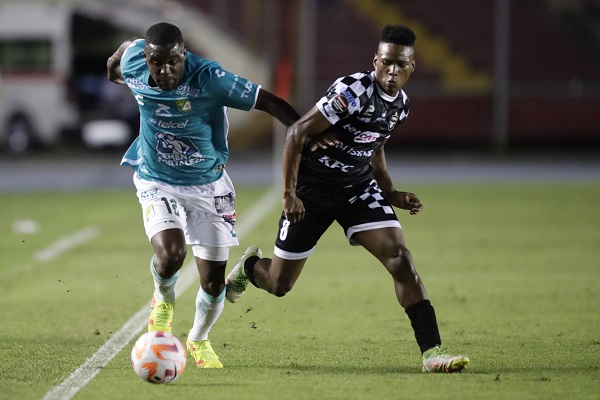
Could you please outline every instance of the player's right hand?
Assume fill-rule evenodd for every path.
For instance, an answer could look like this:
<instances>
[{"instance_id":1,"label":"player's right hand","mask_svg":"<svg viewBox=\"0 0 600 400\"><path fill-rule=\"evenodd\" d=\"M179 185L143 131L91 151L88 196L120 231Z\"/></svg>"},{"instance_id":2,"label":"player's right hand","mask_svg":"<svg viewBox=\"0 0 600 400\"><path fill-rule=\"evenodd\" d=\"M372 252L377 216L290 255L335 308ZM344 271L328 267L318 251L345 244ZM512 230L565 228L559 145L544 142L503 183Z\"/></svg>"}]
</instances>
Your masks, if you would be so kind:
<instances>
[{"instance_id":1,"label":"player's right hand","mask_svg":"<svg viewBox=\"0 0 600 400\"><path fill-rule=\"evenodd\" d=\"M318 149L323 149L332 148L336 146L341 144L341 141L336 138L333 134L327 133L323 133L313 136L308 139L307 144L310 149L310 151L314 151Z\"/></svg>"},{"instance_id":2,"label":"player's right hand","mask_svg":"<svg viewBox=\"0 0 600 400\"><path fill-rule=\"evenodd\" d=\"M284 194L282 201L283 206L283 210L287 220L292 224L296 223L303 219L305 215L305 209L303 204L301 200L295 194Z\"/></svg>"}]
</instances>

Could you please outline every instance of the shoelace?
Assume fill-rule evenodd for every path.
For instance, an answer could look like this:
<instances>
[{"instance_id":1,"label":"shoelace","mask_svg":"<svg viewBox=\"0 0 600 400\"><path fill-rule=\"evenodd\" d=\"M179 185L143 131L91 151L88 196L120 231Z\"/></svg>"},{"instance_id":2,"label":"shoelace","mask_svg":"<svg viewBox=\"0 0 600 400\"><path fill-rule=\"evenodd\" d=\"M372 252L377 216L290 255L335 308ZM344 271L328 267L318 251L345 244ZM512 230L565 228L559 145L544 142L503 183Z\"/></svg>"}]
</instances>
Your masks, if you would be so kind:
<instances>
[{"instance_id":1,"label":"shoelace","mask_svg":"<svg viewBox=\"0 0 600 400\"><path fill-rule=\"evenodd\" d=\"M170 318L169 312L173 309L172 305L168 303L163 303L159 306L158 304L154 306L157 307L156 319L157 321L155 322L169 322Z\"/></svg>"}]
</instances>

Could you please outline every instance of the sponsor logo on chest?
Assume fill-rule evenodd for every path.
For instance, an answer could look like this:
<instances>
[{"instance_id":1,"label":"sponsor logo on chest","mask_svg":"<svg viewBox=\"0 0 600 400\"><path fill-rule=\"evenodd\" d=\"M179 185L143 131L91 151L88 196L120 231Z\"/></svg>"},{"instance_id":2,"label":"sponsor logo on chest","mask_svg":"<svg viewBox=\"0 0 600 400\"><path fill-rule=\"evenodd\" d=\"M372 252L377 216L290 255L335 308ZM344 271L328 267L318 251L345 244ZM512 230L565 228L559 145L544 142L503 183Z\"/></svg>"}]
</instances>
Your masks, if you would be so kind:
<instances>
[{"instance_id":1,"label":"sponsor logo on chest","mask_svg":"<svg viewBox=\"0 0 600 400\"><path fill-rule=\"evenodd\" d=\"M186 120L182 122L166 121L161 120L157 121L156 122L156 126L161 128L164 129L182 129L186 128L189 120L186 119Z\"/></svg>"}]
</instances>

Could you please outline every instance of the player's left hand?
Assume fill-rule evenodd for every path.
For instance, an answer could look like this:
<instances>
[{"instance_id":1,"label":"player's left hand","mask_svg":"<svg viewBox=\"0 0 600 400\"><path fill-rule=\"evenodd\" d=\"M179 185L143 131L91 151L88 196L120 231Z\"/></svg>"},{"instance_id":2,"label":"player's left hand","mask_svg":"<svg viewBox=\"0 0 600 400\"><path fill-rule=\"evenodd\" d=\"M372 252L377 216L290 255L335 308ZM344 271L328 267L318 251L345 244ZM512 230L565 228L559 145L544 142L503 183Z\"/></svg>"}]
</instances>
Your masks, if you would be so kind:
<instances>
[{"instance_id":1,"label":"player's left hand","mask_svg":"<svg viewBox=\"0 0 600 400\"><path fill-rule=\"evenodd\" d=\"M423 209L423 205L418 198L414 193L406 192L400 192L396 191L391 201L392 205L400 209L409 210L411 215L415 215Z\"/></svg>"}]
</instances>

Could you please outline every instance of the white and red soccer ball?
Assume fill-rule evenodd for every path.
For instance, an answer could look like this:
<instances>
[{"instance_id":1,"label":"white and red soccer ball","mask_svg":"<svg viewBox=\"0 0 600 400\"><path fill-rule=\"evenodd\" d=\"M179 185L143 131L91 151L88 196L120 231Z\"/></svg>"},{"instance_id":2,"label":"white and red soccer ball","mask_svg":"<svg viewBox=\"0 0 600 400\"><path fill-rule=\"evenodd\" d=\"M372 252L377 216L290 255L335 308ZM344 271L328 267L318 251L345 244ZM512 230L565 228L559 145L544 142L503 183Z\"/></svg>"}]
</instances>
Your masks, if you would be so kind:
<instances>
[{"instance_id":1,"label":"white and red soccer ball","mask_svg":"<svg viewBox=\"0 0 600 400\"><path fill-rule=\"evenodd\" d=\"M151 331L145 333L137 339L133 347L131 353L131 359L133 368L136 374L143 380L156 384L174 382L183 372L186 364L187 356L186 350L178 338L169 332L163 331Z\"/></svg>"}]
</instances>

